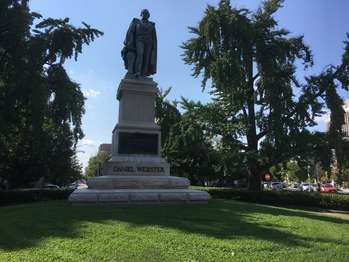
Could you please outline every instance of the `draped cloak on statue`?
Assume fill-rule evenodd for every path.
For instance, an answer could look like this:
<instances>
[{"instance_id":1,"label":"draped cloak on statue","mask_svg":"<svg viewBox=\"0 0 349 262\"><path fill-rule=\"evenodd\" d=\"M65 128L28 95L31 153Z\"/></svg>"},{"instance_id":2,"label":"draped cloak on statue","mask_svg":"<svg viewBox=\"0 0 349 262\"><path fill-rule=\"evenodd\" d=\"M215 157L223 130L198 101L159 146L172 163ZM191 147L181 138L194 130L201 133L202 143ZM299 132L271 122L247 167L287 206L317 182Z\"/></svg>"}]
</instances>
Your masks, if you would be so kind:
<instances>
[{"instance_id":1,"label":"draped cloak on statue","mask_svg":"<svg viewBox=\"0 0 349 262\"><path fill-rule=\"evenodd\" d=\"M144 22L139 19L134 18L131 23L128 30L124 43L124 47L122 51L122 57L124 61L125 67L128 71L128 74L137 74L141 76L147 76L155 74L157 69L157 39L156 34L155 23L148 21Z\"/></svg>"}]
</instances>

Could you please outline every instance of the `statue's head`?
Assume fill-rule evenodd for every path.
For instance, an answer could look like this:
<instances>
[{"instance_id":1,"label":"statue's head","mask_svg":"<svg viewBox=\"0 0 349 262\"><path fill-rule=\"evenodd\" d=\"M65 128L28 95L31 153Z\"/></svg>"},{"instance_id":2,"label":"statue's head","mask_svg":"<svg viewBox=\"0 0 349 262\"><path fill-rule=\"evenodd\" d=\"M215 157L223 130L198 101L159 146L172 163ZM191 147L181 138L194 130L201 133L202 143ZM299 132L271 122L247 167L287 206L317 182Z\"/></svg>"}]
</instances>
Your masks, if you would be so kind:
<instances>
[{"instance_id":1,"label":"statue's head","mask_svg":"<svg viewBox=\"0 0 349 262\"><path fill-rule=\"evenodd\" d=\"M150 14L148 10L147 9L143 9L141 12L141 15L142 19L148 20L150 16Z\"/></svg>"}]
</instances>

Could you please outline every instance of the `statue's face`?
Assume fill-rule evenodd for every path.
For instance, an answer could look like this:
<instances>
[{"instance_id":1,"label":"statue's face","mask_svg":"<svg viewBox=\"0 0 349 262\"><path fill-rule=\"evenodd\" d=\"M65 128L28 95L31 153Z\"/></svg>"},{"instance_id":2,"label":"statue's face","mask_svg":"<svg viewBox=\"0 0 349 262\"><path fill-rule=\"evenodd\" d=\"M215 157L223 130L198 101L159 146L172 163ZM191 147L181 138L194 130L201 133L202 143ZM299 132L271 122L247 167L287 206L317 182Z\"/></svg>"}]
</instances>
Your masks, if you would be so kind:
<instances>
[{"instance_id":1,"label":"statue's face","mask_svg":"<svg viewBox=\"0 0 349 262\"><path fill-rule=\"evenodd\" d=\"M148 10L146 9L144 9L143 11L142 9L141 16L143 19L148 20L150 16L150 14Z\"/></svg>"}]
</instances>

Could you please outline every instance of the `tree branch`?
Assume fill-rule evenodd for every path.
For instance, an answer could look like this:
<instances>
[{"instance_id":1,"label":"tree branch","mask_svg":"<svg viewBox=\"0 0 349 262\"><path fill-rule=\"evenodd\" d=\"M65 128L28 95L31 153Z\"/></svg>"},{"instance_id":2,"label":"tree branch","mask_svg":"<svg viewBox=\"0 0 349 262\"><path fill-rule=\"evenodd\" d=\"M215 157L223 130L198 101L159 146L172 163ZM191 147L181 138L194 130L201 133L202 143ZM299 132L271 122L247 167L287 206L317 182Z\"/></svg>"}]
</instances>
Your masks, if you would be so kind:
<instances>
[{"instance_id":1,"label":"tree branch","mask_svg":"<svg viewBox=\"0 0 349 262\"><path fill-rule=\"evenodd\" d=\"M3 61L8 53L8 52L9 51L5 50L1 57L0 62L0 67L2 65Z\"/></svg>"},{"instance_id":2,"label":"tree branch","mask_svg":"<svg viewBox=\"0 0 349 262\"><path fill-rule=\"evenodd\" d=\"M254 82L260 75L259 71L254 77L253 75L252 82Z\"/></svg>"},{"instance_id":3,"label":"tree branch","mask_svg":"<svg viewBox=\"0 0 349 262\"><path fill-rule=\"evenodd\" d=\"M257 136L257 141L258 141L266 135L267 135L267 134L269 131L269 129L266 129L262 131L258 134L257 134L256 138Z\"/></svg>"},{"instance_id":4,"label":"tree branch","mask_svg":"<svg viewBox=\"0 0 349 262\"><path fill-rule=\"evenodd\" d=\"M310 104L309 103L309 102L317 98L323 94L326 90L327 89L323 89L321 90L320 90L309 98L304 103ZM334 73L332 74L331 79L332 81L337 78L341 70L343 70L344 65L342 63L342 65L338 67ZM297 112L297 107L296 107L288 114L287 114L286 118L289 119ZM326 86L328 85L323 85Z\"/></svg>"},{"instance_id":5,"label":"tree branch","mask_svg":"<svg viewBox=\"0 0 349 262\"><path fill-rule=\"evenodd\" d=\"M247 119L248 115L246 109L244 105L242 105L242 109L245 119Z\"/></svg>"}]
</instances>

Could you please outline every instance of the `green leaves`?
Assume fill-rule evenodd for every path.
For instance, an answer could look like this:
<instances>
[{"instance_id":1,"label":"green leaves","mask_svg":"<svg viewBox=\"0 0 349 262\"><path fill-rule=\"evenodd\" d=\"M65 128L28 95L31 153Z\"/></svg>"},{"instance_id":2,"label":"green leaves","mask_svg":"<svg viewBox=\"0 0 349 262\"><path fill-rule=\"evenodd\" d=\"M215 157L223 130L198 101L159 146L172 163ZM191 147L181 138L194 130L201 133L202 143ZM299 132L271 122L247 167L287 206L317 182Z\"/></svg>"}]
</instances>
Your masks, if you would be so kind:
<instances>
[{"instance_id":1,"label":"green leaves","mask_svg":"<svg viewBox=\"0 0 349 262\"><path fill-rule=\"evenodd\" d=\"M63 65L66 60L74 57L76 61L84 45L88 45L97 37L102 36L102 32L83 22L83 27L76 27L70 24L68 18L62 19L42 19L42 15L29 11L28 1L20 0L5 0L0 2L0 145L0 174L6 174L6 179L14 186L21 186L26 185L42 177L58 183L65 183L77 177L81 173L81 168L77 163L75 156L75 145L83 136L81 125L81 119L84 112L84 98L79 85L70 79ZM32 26L35 20L36 25Z\"/></svg>"},{"instance_id":2,"label":"green leaves","mask_svg":"<svg viewBox=\"0 0 349 262\"><path fill-rule=\"evenodd\" d=\"M220 0L218 7L208 6L198 27L189 29L194 36L183 44L185 63L193 66L193 77L202 77L203 88L210 82L216 111L214 116L210 120L214 122L212 130L226 139L230 139L230 144L246 144L246 148L239 153L246 156L250 174L254 177L260 177L257 173L275 164L283 162L306 153L302 151L299 143L303 143L301 137L308 133L307 128L315 125L315 118L324 114L326 110L331 111L331 129L334 137L339 138L343 121L342 101L337 91L340 87L348 91L349 85L349 44L345 41L345 48L341 66L330 66L318 75L307 77L305 82L298 80L296 76L297 64L302 64L304 69L313 66L313 58L310 48L304 42L304 36L289 37L289 30L279 27L274 15L282 7L283 1L279 0L272 0L264 1L259 9L254 14L248 10L231 7L229 0Z\"/></svg>"},{"instance_id":3,"label":"green leaves","mask_svg":"<svg viewBox=\"0 0 349 262\"><path fill-rule=\"evenodd\" d=\"M77 60L78 54L82 53L82 46L85 44L89 45L97 37L103 35L103 32L92 28L84 22L82 22L84 28L77 28L69 24L69 18L61 19L56 19L48 18L37 24L35 28L36 37L44 38L47 43L47 62L51 63L55 62L58 57L63 63L65 59L70 58L74 55L74 59Z\"/></svg>"},{"instance_id":4,"label":"green leaves","mask_svg":"<svg viewBox=\"0 0 349 262\"><path fill-rule=\"evenodd\" d=\"M97 175L104 163L110 159L110 155L106 152L104 151L100 151L94 156L89 159L87 169L86 167L86 172L85 172L87 177L93 177Z\"/></svg>"},{"instance_id":5,"label":"green leaves","mask_svg":"<svg viewBox=\"0 0 349 262\"><path fill-rule=\"evenodd\" d=\"M210 178L214 177L216 173L215 168L217 161L215 152L211 143L211 136L205 114L205 107L200 103L196 103L192 101L182 98L180 102L169 102L166 98L172 88L170 88L159 93L156 102L156 122L161 126L162 153L171 164L171 172L175 175L188 177L192 183L202 185ZM181 107L181 112L176 108L179 104Z\"/></svg>"},{"instance_id":6,"label":"green leaves","mask_svg":"<svg viewBox=\"0 0 349 262\"><path fill-rule=\"evenodd\" d=\"M284 0L269 0L263 2L261 7L259 8L258 9L254 15L254 17L258 25L265 28L272 28L278 25L277 24L276 20L273 18L273 14L277 12L282 6Z\"/></svg>"},{"instance_id":7,"label":"green leaves","mask_svg":"<svg viewBox=\"0 0 349 262\"><path fill-rule=\"evenodd\" d=\"M82 117L85 112L84 105L84 101L85 99L79 85L71 80L64 69L60 64L49 67L47 73L49 86L49 90L52 92L51 95L52 99L48 102L48 106L50 111L49 113L53 120L58 126L60 123L69 122L74 126L73 132L75 141L76 144L78 140L83 138L83 133L81 127L81 121Z\"/></svg>"}]
</instances>

